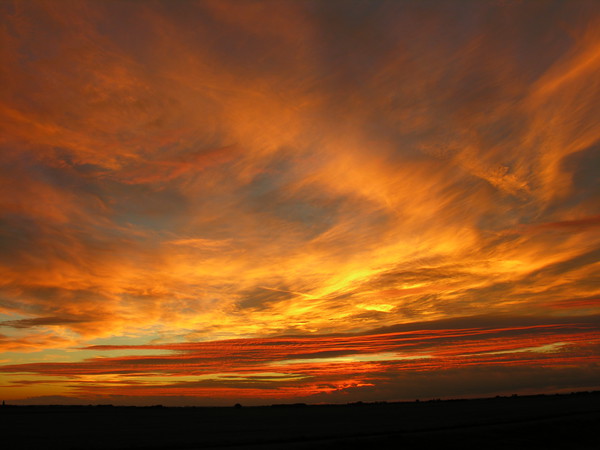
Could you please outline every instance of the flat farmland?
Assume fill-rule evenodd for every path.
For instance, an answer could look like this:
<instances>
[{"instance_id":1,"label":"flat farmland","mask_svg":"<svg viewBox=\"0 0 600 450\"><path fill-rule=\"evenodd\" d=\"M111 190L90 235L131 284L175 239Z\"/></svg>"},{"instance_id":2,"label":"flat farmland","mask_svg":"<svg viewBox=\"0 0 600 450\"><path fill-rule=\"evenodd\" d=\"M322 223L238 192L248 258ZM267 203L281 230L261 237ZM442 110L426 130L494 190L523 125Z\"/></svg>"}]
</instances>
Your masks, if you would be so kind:
<instances>
[{"instance_id":1,"label":"flat farmland","mask_svg":"<svg viewBox=\"0 0 600 450\"><path fill-rule=\"evenodd\" d=\"M375 448L422 448L439 445L445 448L528 449L534 448L557 449L597 449L600 426L600 392L561 395L501 397L485 399L331 405L280 405L252 407L153 407L83 406L6 406L0 408L0 436L3 449L25 449L261 449L341 449L370 447Z\"/></svg>"}]
</instances>

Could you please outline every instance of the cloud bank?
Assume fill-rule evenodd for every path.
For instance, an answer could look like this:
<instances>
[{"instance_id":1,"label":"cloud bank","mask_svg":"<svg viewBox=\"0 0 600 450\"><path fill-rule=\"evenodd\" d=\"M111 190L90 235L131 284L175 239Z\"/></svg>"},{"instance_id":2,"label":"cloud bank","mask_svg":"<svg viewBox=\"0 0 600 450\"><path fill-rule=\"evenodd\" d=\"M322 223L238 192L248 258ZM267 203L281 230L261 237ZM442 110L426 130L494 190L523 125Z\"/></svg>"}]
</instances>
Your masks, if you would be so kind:
<instances>
[{"instance_id":1,"label":"cloud bank","mask_svg":"<svg viewBox=\"0 0 600 450\"><path fill-rule=\"evenodd\" d=\"M83 376L80 372L115 377L114 389L90 380L100 392L150 396L169 391L176 395L205 395L207 378L172 386L169 371L157 386L137 385L125 374L143 361L89 356L110 346L142 346L167 352L163 358L198 358L186 345L221 349L186 376L226 373L284 373L245 380L234 395L260 396L248 383L265 385L264 395L278 395L283 382L298 396L330 391L309 386L344 385L371 399L373 388L406 384L404 366L445 368L437 354L431 358L338 362L347 373L386 373L384 378L345 375L330 382L324 366L279 372L269 362L310 359L320 348L337 359L350 355L402 353L394 344L340 351L329 345L331 334L362 336L370 330L455 319L473 322L484 314L546 325L529 331L532 342L519 348L540 348L562 342L580 342L583 354L570 345L549 348L579 355L571 365L549 358L545 366L582 369L599 360L592 328L575 338L560 331L565 323L578 323L599 313L598 261L600 256L598 166L600 99L600 10L596 1L566 2L260 1L110 2L5 2L1 3L0 192L0 347L7 386L15 383L14 367L29 367L36 376ZM496 366L519 368L525 353L506 355L507 343L485 334L471 344L482 354L459 369L469 380L493 358ZM258 359L220 358L226 342L247 342ZM251 345L281 336L298 336L300 352ZM13 396L57 394L35 385ZM569 372L575 385L587 377ZM80 392L82 383L60 392Z\"/></svg>"}]
</instances>

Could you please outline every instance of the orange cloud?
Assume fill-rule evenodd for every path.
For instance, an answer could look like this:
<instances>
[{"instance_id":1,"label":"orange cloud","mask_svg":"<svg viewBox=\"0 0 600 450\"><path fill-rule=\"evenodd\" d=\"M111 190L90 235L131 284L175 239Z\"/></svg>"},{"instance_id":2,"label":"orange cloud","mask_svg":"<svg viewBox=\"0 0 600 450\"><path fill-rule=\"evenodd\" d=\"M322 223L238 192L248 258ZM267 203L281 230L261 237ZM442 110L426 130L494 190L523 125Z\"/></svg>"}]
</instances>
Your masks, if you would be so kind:
<instances>
[{"instance_id":1,"label":"orange cloud","mask_svg":"<svg viewBox=\"0 0 600 450\"><path fill-rule=\"evenodd\" d=\"M62 352L73 345L92 348L96 343L152 343L268 339L274 336L355 334L378 328L482 315L564 318L597 314L599 237L597 168L599 86L596 75L599 62L598 7L592 2L534 4L424 5L400 2L340 3L265 1L242 5L227 1L131 3L127 2L3 2L0 23L3 91L0 98L0 323L10 362L23 363L19 351ZM490 345L472 364L509 358L503 343L488 336ZM346 374L335 383L362 392L374 381ZM393 362L418 367L453 365L435 358ZM380 371L381 361L358 361L354 369ZM317 370L311 392L329 392L320 388ZM387 353L387 345L357 353ZM541 338L527 348L554 344Z\"/></svg>"},{"instance_id":2,"label":"orange cloud","mask_svg":"<svg viewBox=\"0 0 600 450\"><path fill-rule=\"evenodd\" d=\"M426 372L439 373L459 368L492 366L503 367L545 367L550 371L563 367L592 363L599 358L595 349L600 339L593 322L583 323L543 324L501 328L478 327L459 329L445 329L443 323L421 324L420 330L345 336L311 337L291 337L127 346L104 345L82 349L106 352L127 350L129 354L125 356L91 358L80 362L47 362L1 366L0 373L31 373L40 375L40 384L47 384L46 377L58 377L76 395L174 396L182 394L199 397L218 396L224 398L240 397L257 399L307 397L364 386L372 386L401 374ZM134 355L138 351L168 351L162 354ZM25 386L18 378L8 385L14 387Z\"/></svg>"}]
</instances>

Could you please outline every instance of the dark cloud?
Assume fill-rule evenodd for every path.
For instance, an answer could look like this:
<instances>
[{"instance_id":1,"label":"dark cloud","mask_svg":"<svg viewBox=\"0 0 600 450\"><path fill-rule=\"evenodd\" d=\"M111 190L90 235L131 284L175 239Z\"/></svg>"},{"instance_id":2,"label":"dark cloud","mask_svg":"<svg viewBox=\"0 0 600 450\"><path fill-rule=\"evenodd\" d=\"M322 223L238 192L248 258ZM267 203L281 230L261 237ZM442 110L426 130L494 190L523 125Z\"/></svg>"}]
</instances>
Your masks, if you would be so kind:
<instances>
[{"instance_id":1,"label":"dark cloud","mask_svg":"<svg viewBox=\"0 0 600 450\"><path fill-rule=\"evenodd\" d=\"M0 322L0 327L2 326L16 328L27 328L40 326L67 325L91 321L91 318L63 317L40 317L32 319L24 319Z\"/></svg>"}]
</instances>

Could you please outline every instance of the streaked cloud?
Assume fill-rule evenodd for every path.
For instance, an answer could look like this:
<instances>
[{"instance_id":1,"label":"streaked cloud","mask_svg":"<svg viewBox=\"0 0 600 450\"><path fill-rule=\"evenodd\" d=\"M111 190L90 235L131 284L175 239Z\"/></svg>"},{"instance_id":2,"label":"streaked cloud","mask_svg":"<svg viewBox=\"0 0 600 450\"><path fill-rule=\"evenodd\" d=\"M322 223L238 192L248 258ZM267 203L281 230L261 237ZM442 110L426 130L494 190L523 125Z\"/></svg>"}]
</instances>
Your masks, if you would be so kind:
<instances>
[{"instance_id":1,"label":"streaked cloud","mask_svg":"<svg viewBox=\"0 0 600 450\"><path fill-rule=\"evenodd\" d=\"M199 398L221 397L224 403L235 397L242 397L255 402L270 398L319 400L323 393L338 401L347 389L390 383L399 376L419 376L424 373L441 377L457 369L493 367L520 367L526 371L535 371L542 365L551 375L569 367L588 366L593 373L597 364L600 336L596 320L580 323L542 324L504 328L477 327L456 329L440 328L444 323L421 323L415 330L359 335L308 337L297 336L270 338L126 346L106 345L83 349L98 352L124 351L129 353L122 356L98 356L79 362L48 362L0 366L0 372L16 376L4 386L16 390L36 384L36 379L22 381L25 374L37 375L39 385L59 384L65 392L75 396L94 399L104 396L121 395L137 397L160 395L173 396L191 394ZM539 381L537 389L550 390L556 388L553 384ZM135 354L140 351L162 351L167 353ZM515 389L528 388L517 383Z\"/></svg>"},{"instance_id":2,"label":"streaked cloud","mask_svg":"<svg viewBox=\"0 0 600 450\"><path fill-rule=\"evenodd\" d=\"M308 366L289 379L289 391L272 391L273 396L319 395L330 385L361 393L388 381L360 374L385 372L382 366L443 367L438 343L417 348L368 337L368 347L330 335L364 336L372 330L436 323L482 323L482 315L510 318L513 330L525 319L532 342L509 344L489 333L453 358L479 352L471 366L486 367L486 358L517 367L533 353L549 368L562 364L557 356L596 341L590 328L583 335L558 332L567 323L585 322L599 313L598 154L600 10L594 1L523 3L519 2L275 1L91 2L3 2L1 6L0 195L0 346L7 354L0 369L29 365L40 378L56 372L68 377L79 371L126 373L129 364L157 369L146 354L138 359L82 356L78 363L71 349L84 347L90 352L164 347L166 366L185 356L203 373L265 374L275 362L294 360ZM205 395L206 391L186 379L172 395ZM68 351L68 363L36 360L38 353ZM323 367L339 363L348 371L331 381ZM478 336L467 324L448 328L463 336ZM261 357L229 350L227 342L247 348ZM211 362L197 356L193 346L210 352ZM274 336L290 336L280 353ZM321 353L321 366L303 362ZM124 393L129 386L119 377L117 384ZM575 359L585 365L598 356ZM144 395L161 395L155 386ZM269 383L258 375L251 382ZM155 384L135 386L141 392Z\"/></svg>"}]
</instances>

